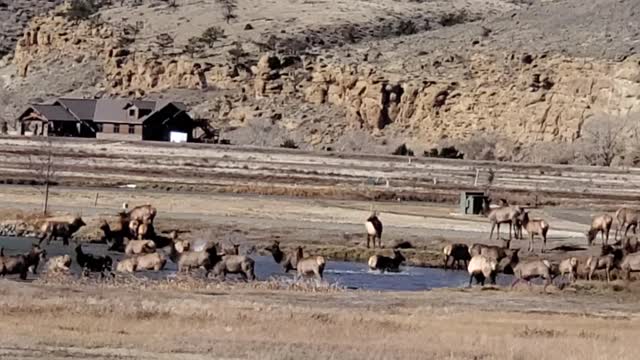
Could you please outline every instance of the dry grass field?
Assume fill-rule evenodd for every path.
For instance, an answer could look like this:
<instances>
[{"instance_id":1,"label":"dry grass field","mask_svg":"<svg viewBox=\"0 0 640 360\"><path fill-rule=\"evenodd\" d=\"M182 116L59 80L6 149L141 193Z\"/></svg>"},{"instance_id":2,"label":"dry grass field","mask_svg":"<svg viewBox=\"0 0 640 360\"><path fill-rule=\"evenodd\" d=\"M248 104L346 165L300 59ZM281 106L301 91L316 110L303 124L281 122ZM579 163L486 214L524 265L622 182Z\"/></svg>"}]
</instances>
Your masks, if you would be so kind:
<instances>
[{"instance_id":1,"label":"dry grass field","mask_svg":"<svg viewBox=\"0 0 640 360\"><path fill-rule=\"evenodd\" d=\"M298 359L493 359L635 359L638 349L637 335L640 331L637 294L627 291L619 293L606 289L591 293L566 292L541 295L539 289L518 291L443 290L420 293L377 293L371 292L271 290L250 285L202 286L198 284L156 284L125 286L67 283L19 283L1 280L0 293L0 357L28 359L44 358L51 359Z\"/></svg>"}]
</instances>

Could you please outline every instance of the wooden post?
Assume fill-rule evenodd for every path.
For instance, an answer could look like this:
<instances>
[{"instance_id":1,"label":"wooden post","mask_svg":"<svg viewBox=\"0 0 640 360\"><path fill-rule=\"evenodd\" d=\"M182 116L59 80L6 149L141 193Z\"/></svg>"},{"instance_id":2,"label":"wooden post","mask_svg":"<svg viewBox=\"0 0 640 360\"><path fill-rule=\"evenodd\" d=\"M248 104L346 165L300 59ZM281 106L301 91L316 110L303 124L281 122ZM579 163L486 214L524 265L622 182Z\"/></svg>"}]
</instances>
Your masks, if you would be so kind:
<instances>
[{"instance_id":1,"label":"wooden post","mask_svg":"<svg viewBox=\"0 0 640 360\"><path fill-rule=\"evenodd\" d=\"M96 194L94 203L94 207L96 207L98 202L99 194L97 191Z\"/></svg>"},{"instance_id":2,"label":"wooden post","mask_svg":"<svg viewBox=\"0 0 640 360\"><path fill-rule=\"evenodd\" d=\"M474 186L477 186L478 184L479 175L480 169L478 168L477 167L476 172L474 183Z\"/></svg>"},{"instance_id":3,"label":"wooden post","mask_svg":"<svg viewBox=\"0 0 640 360\"><path fill-rule=\"evenodd\" d=\"M48 206L49 188L49 182L47 179L45 182L45 191L44 198L43 211L43 215L47 215L48 210Z\"/></svg>"}]
</instances>

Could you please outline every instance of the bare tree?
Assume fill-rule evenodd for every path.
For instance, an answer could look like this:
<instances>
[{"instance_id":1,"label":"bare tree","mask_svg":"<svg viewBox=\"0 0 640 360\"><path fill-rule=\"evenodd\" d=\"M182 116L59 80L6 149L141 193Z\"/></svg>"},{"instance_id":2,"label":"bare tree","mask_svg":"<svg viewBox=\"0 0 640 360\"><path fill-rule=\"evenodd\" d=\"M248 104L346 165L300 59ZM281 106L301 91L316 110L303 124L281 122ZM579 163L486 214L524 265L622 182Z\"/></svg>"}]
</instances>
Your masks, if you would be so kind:
<instances>
[{"instance_id":1,"label":"bare tree","mask_svg":"<svg viewBox=\"0 0 640 360\"><path fill-rule=\"evenodd\" d=\"M54 154L51 139L47 138L43 143L38 150L38 155L30 155L28 159L28 167L36 179L36 186L42 186L41 191L43 195L43 214L47 214L48 210L49 192L50 185L55 182L56 172L56 167Z\"/></svg>"},{"instance_id":2,"label":"bare tree","mask_svg":"<svg viewBox=\"0 0 640 360\"><path fill-rule=\"evenodd\" d=\"M627 124L626 120L616 117L592 117L582 126L580 143L581 147L581 154L584 160L590 165L610 166L616 158L622 155L625 150L624 144L625 138L625 133L627 129Z\"/></svg>"}]
</instances>

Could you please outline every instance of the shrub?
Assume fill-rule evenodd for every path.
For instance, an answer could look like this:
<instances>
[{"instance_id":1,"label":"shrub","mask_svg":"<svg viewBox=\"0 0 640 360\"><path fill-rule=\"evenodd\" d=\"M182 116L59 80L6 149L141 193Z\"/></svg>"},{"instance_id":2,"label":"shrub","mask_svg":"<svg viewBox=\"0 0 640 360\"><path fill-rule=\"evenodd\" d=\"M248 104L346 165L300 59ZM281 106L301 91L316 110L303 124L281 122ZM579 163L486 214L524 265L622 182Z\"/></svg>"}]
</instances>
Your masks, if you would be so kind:
<instances>
[{"instance_id":1,"label":"shrub","mask_svg":"<svg viewBox=\"0 0 640 360\"><path fill-rule=\"evenodd\" d=\"M211 48L220 40L225 37L224 30L217 26L213 26L206 29L205 30L199 39L200 42L210 48Z\"/></svg>"},{"instance_id":2,"label":"shrub","mask_svg":"<svg viewBox=\"0 0 640 360\"><path fill-rule=\"evenodd\" d=\"M439 150L437 148L433 148L428 151L424 150L424 156L427 157L445 158L452 159L462 159L465 155L454 146L447 146L443 147Z\"/></svg>"},{"instance_id":3,"label":"shrub","mask_svg":"<svg viewBox=\"0 0 640 360\"><path fill-rule=\"evenodd\" d=\"M396 148L392 153L392 155L405 156L414 156L414 154L413 150L412 150L405 145L407 144L402 144Z\"/></svg>"},{"instance_id":4,"label":"shrub","mask_svg":"<svg viewBox=\"0 0 640 360\"><path fill-rule=\"evenodd\" d=\"M298 145L296 144L294 140L290 139L286 139L280 146L281 148L298 149Z\"/></svg>"},{"instance_id":5,"label":"shrub","mask_svg":"<svg viewBox=\"0 0 640 360\"><path fill-rule=\"evenodd\" d=\"M65 12L64 16L71 20L84 20L89 18L93 15L99 10L100 6L97 1L93 0L72 0L68 2L68 7Z\"/></svg>"}]
</instances>

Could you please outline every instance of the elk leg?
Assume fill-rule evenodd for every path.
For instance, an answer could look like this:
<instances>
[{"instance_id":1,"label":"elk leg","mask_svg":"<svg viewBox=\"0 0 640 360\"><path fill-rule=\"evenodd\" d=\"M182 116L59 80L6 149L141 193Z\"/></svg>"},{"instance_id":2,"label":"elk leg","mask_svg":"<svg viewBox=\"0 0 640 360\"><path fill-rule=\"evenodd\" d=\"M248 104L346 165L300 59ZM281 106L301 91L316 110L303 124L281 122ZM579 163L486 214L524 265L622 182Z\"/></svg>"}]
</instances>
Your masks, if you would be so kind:
<instances>
[{"instance_id":1,"label":"elk leg","mask_svg":"<svg viewBox=\"0 0 640 360\"><path fill-rule=\"evenodd\" d=\"M513 223L510 221L506 224L508 224L509 232L509 242L512 238L512 227ZM507 248L509 248L508 245Z\"/></svg>"},{"instance_id":2,"label":"elk leg","mask_svg":"<svg viewBox=\"0 0 640 360\"><path fill-rule=\"evenodd\" d=\"M607 268L604 270L606 271L607 283L611 282L610 281L610 269L607 265Z\"/></svg>"},{"instance_id":3,"label":"elk leg","mask_svg":"<svg viewBox=\"0 0 640 360\"><path fill-rule=\"evenodd\" d=\"M500 225L501 225L498 221L497 226L497 234L496 239L499 240L501 239L500 234Z\"/></svg>"},{"instance_id":4,"label":"elk leg","mask_svg":"<svg viewBox=\"0 0 640 360\"><path fill-rule=\"evenodd\" d=\"M513 289L517 283L518 284L521 281L519 280L521 279L518 278L514 279L514 280L511 285L511 289Z\"/></svg>"},{"instance_id":5,"label":"elk leg","mask_svg":"<svg viewBox=\"0 0 640 360\"><path fill-rule=\"evenodd\" d=\"M369 248L370 246L370 236L371 235L367 234L367 243L366 247ZM375 247L375 244L374 245Z\"/></svg>"},{"instance_id":6,"label":"elk leg","mask_svg":"<svg viewBox=\"0 0 640 360\"><path fill-rule=\"evenodd\" d=\"M494 230L496 226L496 223L494 222L492 222L492 226L491 228L489 240L491 240L493 235Z\"/></svg>"},{"instance_id":7,"label":"elk leg","mask_svg":"<svg viewBox=\"0 0 640 360\"><path fill-rule=\"evenodd\" d=\"M542 252L543 254L546 250L546 245L547 239L546 234L544 234L542 235L543 239L543 243Z\"/></svg>"},{"instance_id":8,"label":"elk leg","mask_svg":"<svg viewBox=\"0 0 640 360\"><path fill-rule=\"evenodd\" d=\"M447 255L445 255L444 262L444 269L446 270L448 267L449 256ZM453 264L452 262L452 266L453 268Z\"/></svg>"},{"instance_id":9,"label":"elk leg","mask_svg":"<svg viewBox=\"0 0 640 360\"><path fill-rule=\"evenodd\" d=\"M471 273L469 280L469 282L468 287L471 288L472 286L473 273L472 275Z\"/></svg>"}]
</instances>

